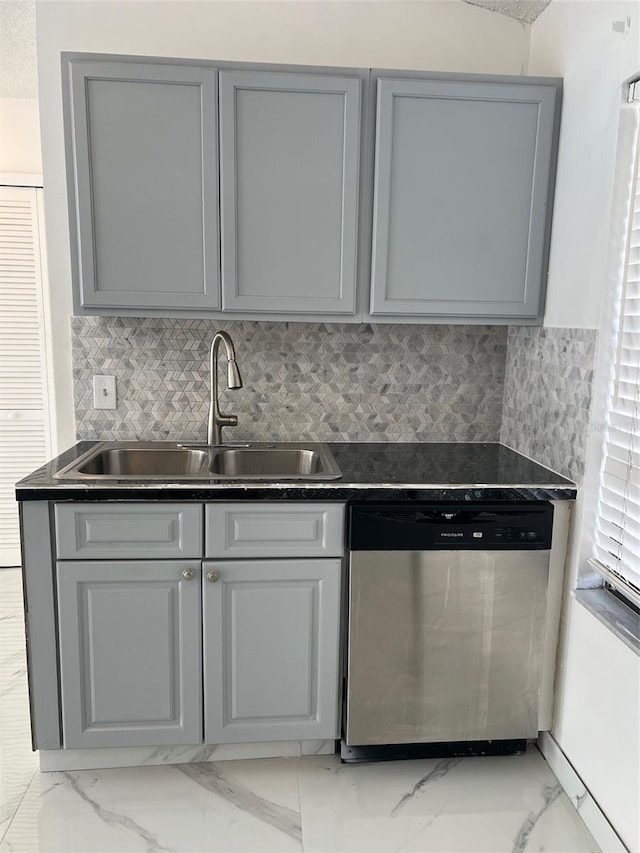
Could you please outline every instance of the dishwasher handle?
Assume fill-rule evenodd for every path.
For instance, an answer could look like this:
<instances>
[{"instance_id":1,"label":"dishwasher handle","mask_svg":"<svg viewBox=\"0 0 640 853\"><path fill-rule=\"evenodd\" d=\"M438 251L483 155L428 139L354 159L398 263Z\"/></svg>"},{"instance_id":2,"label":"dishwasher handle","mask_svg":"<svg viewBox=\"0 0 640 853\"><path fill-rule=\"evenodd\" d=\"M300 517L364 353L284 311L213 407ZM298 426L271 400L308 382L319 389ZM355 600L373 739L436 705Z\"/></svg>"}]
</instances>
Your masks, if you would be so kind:
<instances>
[{"instance_id":1,"label":"dishwasher handle","mask_svg":"<svg viewBox=\"0 0 640 853\"><path fill-rule=\"evenodd\" d=\"M503 518L499 513L466 509L456 510L451 508L444 510L417 510L412 512L398 511L373 511L366 514L372 518L397 524L434 524L486 523Z\"/></svg>"}]
</instances>

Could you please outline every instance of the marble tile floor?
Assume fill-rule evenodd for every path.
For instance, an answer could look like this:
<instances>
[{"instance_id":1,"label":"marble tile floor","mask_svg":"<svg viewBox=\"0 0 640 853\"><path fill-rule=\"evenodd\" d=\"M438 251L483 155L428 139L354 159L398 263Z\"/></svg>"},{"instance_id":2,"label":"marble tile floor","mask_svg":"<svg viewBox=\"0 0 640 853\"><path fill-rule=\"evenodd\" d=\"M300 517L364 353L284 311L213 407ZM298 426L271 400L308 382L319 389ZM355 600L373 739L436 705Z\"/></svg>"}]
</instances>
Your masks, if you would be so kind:
<instances>
[{"instance_id":1,"label":"marble tile floor","mask_svg":"<svg viewBox=\"0 0 640 853\"><path fill-rule=\"evenodd\" d=\"M336 756L252 760L41 774L30 748L19 571L0 570L0 853L214 853L257 853L299 851L306 853L463 853L542 853L595 853L599 850L539 752L534 747L524 756L391 762L354 766L341 765Z\"/></svg>"}]
</instances>

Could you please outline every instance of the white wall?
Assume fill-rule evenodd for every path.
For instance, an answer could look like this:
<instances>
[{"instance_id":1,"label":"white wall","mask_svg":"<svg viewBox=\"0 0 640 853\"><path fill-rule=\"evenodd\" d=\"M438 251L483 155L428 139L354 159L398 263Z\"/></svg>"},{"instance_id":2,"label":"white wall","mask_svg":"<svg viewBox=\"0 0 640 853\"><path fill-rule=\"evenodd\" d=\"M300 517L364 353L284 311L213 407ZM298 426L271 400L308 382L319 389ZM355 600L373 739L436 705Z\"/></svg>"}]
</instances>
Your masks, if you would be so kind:
<instances>
[{"instance_id":1,"label":"white wall","mask_svg":"<svg viewBox=\"0 0 640 853\"><path fill-rule=\"evenodd\" d=\"M90 2L39 0L37 7L37 40L44 175L46 188L46 219L55 339L54 362L60 448L74 443L69 322L71 311L71 275L63 137L60 72L60 51L79 51L306 64L405 68L519 74L527 67L528 28L514 20L453 0L433 0L423 3L394 0L379 2L322 2L266 0L214 0L210 2L153 2Z\"/></svg>"},{"instance_id":2,"label":"white wall","mask_svg":"<svg viewBox=\"0 0 640 853\"><path fill-rule=\"evenodd\" d=\"M40 152L40 120L38 114L38 80L36 66L36 28L35 5L33 0L0 0L0 31L2 42L0 53L0 174L20 174L36 176L42 174L42 158Z\"/></svg>"},{"instance_id":3,"label":"white wall","mask_svg":"<svg viewBox=\"0 0 640 853\"><path fill-rule=\"evenodd\" d=\"M38 104L37 98L18 98L0 97L0 174L20 174L36 176L42 175L42 163L40 143L40 130Z\"/></svg>"},{"instance_id":4,"label":"white wall","mask_svg":"<svg viewBox=\"0 0 640 853\"><path fill-rule=\"evenodd\" d=\"M554 0L531 28L529 75L564 77L564 92L545 319L545 326L597 328L599 324L602 283L604 279L616 144L616 133L623 81L640 70L640 3L611 0ZM629 18L632 26L626 35L615 32L612 24Z\"/></svg>"},{"instance_id":5,"label":"white wall","mask_svg":"<svg viewBox=\"0 0 640 853\"><path fill-rule=\"evenodd\" d=\"M33 0L0 0L0 30L1 38L0 61L0 173L40 175L42 171L38 103L35 36L35 6Z\"/></svg>"},{"instance_id":6,"label":"white wall","mask_svg":"<svg viewBox=\"0 0 640 853\"><path fill-rule=\"evenodd\" d=\"M558 326L599 327L606 266L618 124L623 82L640 71L640 3L611 0L554 0L531 29L530 73L565 77L564 96L545 325ZM640 662L637 656L571 597L578 570L581 508L578 504L565 598L553 736L627 846L635 853L640 849L638 817L640 758ZM631 19L627 33L615 32L613 25Z\"/></svg>"}]
</instances>

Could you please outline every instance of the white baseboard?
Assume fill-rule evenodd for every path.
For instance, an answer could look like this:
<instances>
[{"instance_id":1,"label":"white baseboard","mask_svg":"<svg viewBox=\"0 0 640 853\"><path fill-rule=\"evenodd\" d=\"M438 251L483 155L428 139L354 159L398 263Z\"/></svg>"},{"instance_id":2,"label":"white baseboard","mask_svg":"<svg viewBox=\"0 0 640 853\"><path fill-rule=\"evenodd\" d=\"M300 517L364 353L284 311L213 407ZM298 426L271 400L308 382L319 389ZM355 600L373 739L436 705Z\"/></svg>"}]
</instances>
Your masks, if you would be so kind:
<instances>
[{"instance_id":1,"label":"white baseboard","mask_svg":"<svg viewBox=\"0 0 640 853\"><path fill-rule=\"evenodd\" d=\"M604 853L628 853L627 849L571 764L553 737L550 732L541 732L538 739L537 744L540 751L584 823L596 842Z\"/></svg>"}]
</instances>

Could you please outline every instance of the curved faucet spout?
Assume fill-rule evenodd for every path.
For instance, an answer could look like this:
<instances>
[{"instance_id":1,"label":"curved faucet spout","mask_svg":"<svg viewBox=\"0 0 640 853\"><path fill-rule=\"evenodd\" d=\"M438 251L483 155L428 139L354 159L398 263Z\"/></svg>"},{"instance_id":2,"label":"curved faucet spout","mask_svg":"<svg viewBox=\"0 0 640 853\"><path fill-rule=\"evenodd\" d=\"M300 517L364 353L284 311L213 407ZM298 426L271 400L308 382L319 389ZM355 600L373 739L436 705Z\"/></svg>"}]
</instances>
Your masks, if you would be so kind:
<instances>
[{"instance_id":1,"label":"curved faucet spout","mask_svg":"<svg viewBox=\"0 0 640 853\"><path fill-rule=\"evenodd\" d=\"M220 444L222 440L221 431L223 426L235 426L238 422L237 416L224 414L220 412L218 396L218 356L220 344L224 343L227 359L227 383L229 389L237 389L242 387L242 379L236 362L234 346L231 337L225 331L218 331L213 337L210 349L209 360L210 386L210 399L207 438L208 444Z\"/></svg>"}]
</instances>

